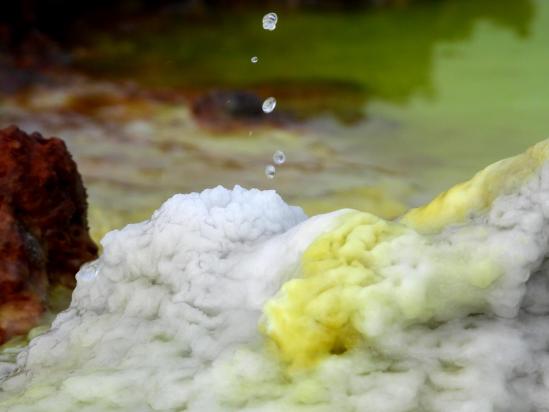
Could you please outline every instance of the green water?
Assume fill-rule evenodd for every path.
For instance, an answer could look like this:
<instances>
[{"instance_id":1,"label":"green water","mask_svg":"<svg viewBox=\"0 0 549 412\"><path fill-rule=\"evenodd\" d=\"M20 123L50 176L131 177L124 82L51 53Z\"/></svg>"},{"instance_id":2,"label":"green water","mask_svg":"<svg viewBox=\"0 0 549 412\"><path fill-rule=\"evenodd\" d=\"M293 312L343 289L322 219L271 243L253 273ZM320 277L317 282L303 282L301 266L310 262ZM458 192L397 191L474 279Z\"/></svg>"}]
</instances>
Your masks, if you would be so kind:
<instances>
[{"instance_id":1,"label":"green water","mask_svg":"<svg viewBox=\"0 0 549 412\"><path fill-rule=\"evenodd\" d=\"M491 161L510 155L549 135L549 2L542 0L448 0L417 2L408 7L348 12L279 11L279 26L273 33L260 30L261 11L244 13L225 11L214 16L180 20L178 15L153 19L113 38L111 33L96 34L87 40L93 51L80 59L79 65L92 73L114 78L132 78L144 85L182 90L209 88L242 88L270 92L278 97L280 110L290 110L325 119L311 123L328 144L353 161L363 161L388 167L434 192L457 180L462 179ZM254 66L249 60L252 55L257 55L261 61ZM330 122L332 115L343 123Z\"/></svg>"},{"instance_id":2,"label":"green water","mask_svg":"<svg viewBox=\"0 0 549 412\"><path fill-rule=\"evenodd\" d=\"M30 90L21 98L6 99L0 107L0 121L64 138L78 164L89 192L91 230L96 238L113 228L145 218L171 194L199 191L217 184L276 189L287 201L303 205L310 214L351 206L390 218L464 179L491 162L514 154L549 136L549 0L424 0L403 7L334 12L307 10L279 11L279 23L274 33L261 29L261 16L269 10L228 11L192 17L173 11L128 22L116 30L95 28L74 34L73 70L86 73L88 78ZM276 112L292 112L301 122L289 128L276 128L253 125L215 133L199 126L193 119L188 100L211 89L252 90L262 97L275 96L278 100ZM283 149L288 159L272 180L265 177L264 169L277 149ZM254 54L260 59L256 65L249 61ZM128 80L134 84L128 93Z\"/></svg>"},{"instance_id":3,"label":"green water","mask_svg":"<svg viewBox=\"0 0 549 412\"><path fill-rule=\"evenodd\" d=\"M493 26L510 32L524 39L528 37L531 25L538 9L531 0L440 0L413 2L410 6L401 8L369 9L350 12L278 11L280 16L278 28L273 32L261 30L261 16L265 10L246 13L224 10L208 17L161 15L116 33L109 31L92 34L85 42L91 45L91 53L79 60L80 65L95 72L123 78L136 78L148 85L183 88L210 87L251 88L265 86L282 89L303 89L311 85L338 88L344 93L352 89L366 100L373 97L396 102L404 102L416 92L436 93L432 74L437 62L436 45L445 41L457 43L472 39L478 22L490 22ZM255 66L249 62L254 54L261 60Z\"/></svg>"}]
</instances>

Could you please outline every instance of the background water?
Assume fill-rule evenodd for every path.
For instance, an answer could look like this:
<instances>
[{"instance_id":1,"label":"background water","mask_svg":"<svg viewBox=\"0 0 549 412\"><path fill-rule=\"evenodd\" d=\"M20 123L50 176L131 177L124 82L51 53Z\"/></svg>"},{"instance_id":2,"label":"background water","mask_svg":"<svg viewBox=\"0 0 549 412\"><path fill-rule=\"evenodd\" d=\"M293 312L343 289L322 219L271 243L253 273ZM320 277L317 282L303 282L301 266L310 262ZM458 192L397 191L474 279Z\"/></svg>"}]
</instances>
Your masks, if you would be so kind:
<instances>
[{"instance_id":1,"label":"background water","mask_svg":"<svg viewBox=\"0 0 549 412\"><path fill-rule=\"evenodd\" d=\"M172 193L196 191L219 184L277 189L287 200L301 205L311 214L349 206L391 217L466 178L489 163L518 152L549 135L549 0L441 0L412 2L399 7L369 8L346 11L303 9L219 9L214 12L190 13L177 3L152 14L72 28L71 39L61 53L70 62L61 69L42 71L20 87L4 88L0 108L0 124L16 123L29 132L34 130L64 138L78 163L89 192L93 235L98 239L105 231L145 217ZM276 97L279 105L270 117L241 114L231 106L243 90L251 93L246 99ZM278 148L288 156L273 179L267 179L263 171ZM280 15L276 31L262 31L261 17L270 10ZM201 116L195 113L200 102L206 106ZM204 98L211 90L217 91L210 100ZM258 64L250 63L251 56L259 56Z\"/></svg>"}]
</instances>

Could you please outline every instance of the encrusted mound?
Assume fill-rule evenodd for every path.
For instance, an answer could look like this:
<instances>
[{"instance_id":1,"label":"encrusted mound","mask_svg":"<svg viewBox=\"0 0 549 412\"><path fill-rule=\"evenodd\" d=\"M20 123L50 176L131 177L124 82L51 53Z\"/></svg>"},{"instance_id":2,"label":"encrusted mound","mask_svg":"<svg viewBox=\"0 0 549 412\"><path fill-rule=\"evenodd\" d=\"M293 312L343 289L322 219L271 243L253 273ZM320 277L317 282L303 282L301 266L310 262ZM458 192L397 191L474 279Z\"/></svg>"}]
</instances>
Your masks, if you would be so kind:
<instances>
[{"instance_id":1,"label":"encrusted mound","mask_svg":"<svg viewBox=\"0 0 549 412\"><path fill-rule=\"evenodd\" d=\"M549 235L549 140L516 157L499 162L395 222L348 209L307 219L300 209L286 205L273 191L216 188L171 198L147 221L109 233L103 240L104 256L80 270L70 308L57 317L48 333L34 339L12 364L0 364L0 410L9 412L184 411L309 412L545 412L549 410Z\"/></svg>"},{"instance_id":2,"label":"encrusted mound","mask_svg":"<svg viewBox=\"0 0 549 412\"><path fill-rule=\"evenodd\" d=\"M97 248L88 235L86 193L76 166L63 142L59 138L46 139L37 133L28 135L14 126L0 130L0 344L13 335L25 333L34 326L44 309L49 288L59 284L72 289L75 285L75 274L83 263L93 259L97 256Z\"/></svg>"}]
</instances>

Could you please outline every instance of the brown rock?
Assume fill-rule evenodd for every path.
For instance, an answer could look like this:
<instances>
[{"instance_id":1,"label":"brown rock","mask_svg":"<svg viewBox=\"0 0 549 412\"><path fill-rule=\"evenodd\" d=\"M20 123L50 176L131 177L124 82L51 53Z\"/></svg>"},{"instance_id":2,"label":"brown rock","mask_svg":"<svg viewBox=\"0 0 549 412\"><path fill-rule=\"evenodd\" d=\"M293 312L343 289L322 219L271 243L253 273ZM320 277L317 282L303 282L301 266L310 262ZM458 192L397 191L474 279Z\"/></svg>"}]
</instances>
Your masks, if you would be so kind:
<instances>
[{"instance_id":1,"label":"brown rock","mask_svg":"<svg viewBox=\"0 0 549 412\"><path fill-rule=\"evenodd\" d=\"M0 344L14 335L25 333L36 324L47 305L47 298L50 288L57 285L75 288L75 275L81 265L97 257L97 247L88 235L86 193L75 163L72 159L63 141L56 138L46 139L37 133L28 135L14 126L0 130Z\"/></svg>"}]
</instances>

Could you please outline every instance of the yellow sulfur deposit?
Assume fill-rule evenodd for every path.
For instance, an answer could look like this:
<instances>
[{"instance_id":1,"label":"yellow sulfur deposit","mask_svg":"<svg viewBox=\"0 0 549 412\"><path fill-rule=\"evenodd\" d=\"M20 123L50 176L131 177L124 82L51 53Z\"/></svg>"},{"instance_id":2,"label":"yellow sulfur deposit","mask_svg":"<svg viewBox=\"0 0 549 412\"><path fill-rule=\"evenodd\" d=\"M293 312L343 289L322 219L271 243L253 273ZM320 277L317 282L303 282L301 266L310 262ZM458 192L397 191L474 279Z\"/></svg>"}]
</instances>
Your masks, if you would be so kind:
<instances>
[{"instance_id":1,"label":"yellow sulfur deposit","mask_svg":"<svg viewBox=\"0 0 549 412\"><path fill-rule=\"evenodd\" d=\"M342 216L338 228L314 241L302 257L300 271L295 278L284 284L280 292L266 304L263 331L275 344L282 359L295 369L312 366L322 358L343 353L360 345L375 346L376 338L412 324L444 321L463 315L482 312L487 307L487 291L503 273L498 260L487 250L481 251L477 246L489 237L489 227L464 225L470 217L485 213L499 196L514 192L534 174L548 157L549 142L545 141L533 147L524 154L495 163L479 173L469 181L458 185L434 199L430 204L410 211L398 222L386 221L367 213L351 211ZM439 234L450 225L458 225L451 235L445 237Z\"/></svg>"},{"instance_id":2,"label":"yellow sulfur deposit","mask_svg":"<svg viewBox=\"0 0 549 412\"><path fill-rule=\"evenodd\" d=\"M273 300L267 304L265 311L271 324L267 333L275 340L285 360L292 362L299 366L307 366L325 354L343 352L357 343L360 337L353 324L355 315L360 309L359 296L363 288L379 282L380 278L375 269L377 251L373 250L376 245L392 237L398 236L405 229L400 225L388 222L367 213L351 212L344 217L341 225L334 231L321 237L308 248L302 259L303 277L287 282L283 287L283 297L279 300Z\"/></svg>"},{"instance_id":3,"label":"yellow sulfur deposit","mask_svg":"<svg viewBox=\"0 0 549 412\"><path fill-rule=\"evenodd\" d=\"M410 210L400 221L405 224L421 232L436 232L448 225L466 221L468 217L485 212L497 197L514 191L544 163L549 158L549 140L545 140L528 149L525 153L494 163L478 173L469 181L459 184L438 196L428 204L422 207Z\"/></svg>"},{"instance_id":4,"label":"yellow sulfur deposit","mask_svg":"<svg viewBox=\"0 0 549 412\"><path fill-rule=\"evenodd\" d=\"M370 214L352 211L344 216L338 229L322 236L309 247L302 259L301 276L286 283L277 297L268 302L265 308L266 321L263 330L276 344L283 359L295 368L308 367L325 356L343 353L361 343L371 344L376 336L388 333L393 326L447 320L457 313L475 313L485 307L484 291L501 275L500 267L487 256L483 256L464 244L437 244L402 224L385 221Z\"/></svg>"}]
</instances>

